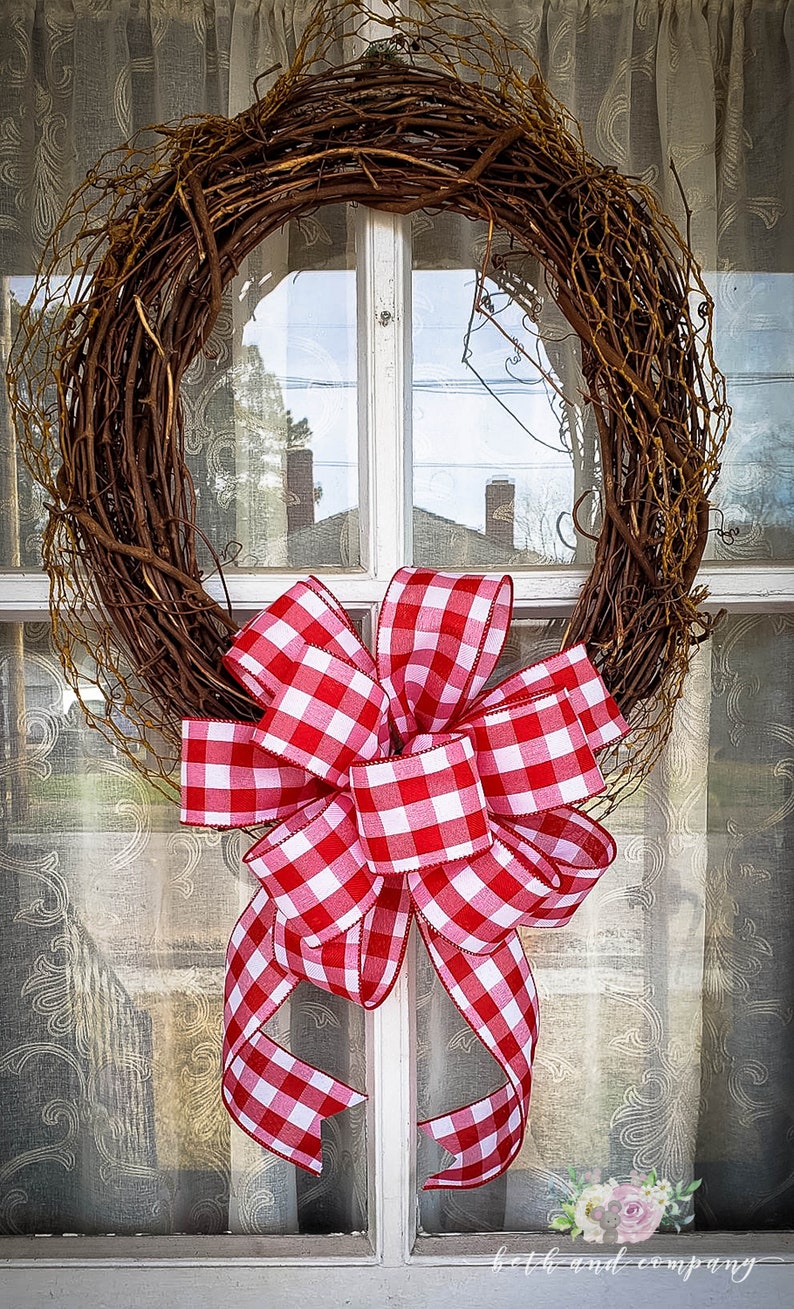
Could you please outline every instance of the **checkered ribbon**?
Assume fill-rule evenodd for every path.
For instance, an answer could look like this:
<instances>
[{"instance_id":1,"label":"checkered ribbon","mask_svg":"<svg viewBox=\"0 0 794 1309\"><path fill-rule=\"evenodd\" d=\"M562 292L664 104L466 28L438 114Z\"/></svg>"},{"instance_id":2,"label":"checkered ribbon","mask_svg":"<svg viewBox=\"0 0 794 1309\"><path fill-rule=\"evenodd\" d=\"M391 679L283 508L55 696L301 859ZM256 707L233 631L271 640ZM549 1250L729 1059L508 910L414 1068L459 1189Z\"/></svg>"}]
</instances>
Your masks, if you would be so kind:
<instances>
[{"instance_id":1,"label":"checkered ribbon","mask_svg":"<svg viewBox=\"0 0 794 1309\"><path fill-rule=\"evenodd\" d=\"M321 1171L321 1121L364 1098L361 1093L292 1056L265 1033L265 1025L302 978L369 1009L381 1004L397 979L414 915L437 974L461 1014L504 1071L505 1083L490 1096L419 1125L454 1156L452 1164L425 1184L428 1189L478 1186L501 1174L516 1156L526 1128L538 1011L537 996L516 928L563 926L615 856L614 840L597 823L571 806L605 787L594 754L626 733L627 725L580 644L484 689L501 653L512 613L511 579L403 569L394 576L382 605L374 659L360 640L336 598L315 578L297 584L240 630L223 661L264 712L257 723L186 719L183 733L182 822L220 827L273 824L243 857L261 886L233 930L227 957L222 1095L232 1116L253 1138L280 1156L314 1173Z\"/></svg>"}]
</instances>

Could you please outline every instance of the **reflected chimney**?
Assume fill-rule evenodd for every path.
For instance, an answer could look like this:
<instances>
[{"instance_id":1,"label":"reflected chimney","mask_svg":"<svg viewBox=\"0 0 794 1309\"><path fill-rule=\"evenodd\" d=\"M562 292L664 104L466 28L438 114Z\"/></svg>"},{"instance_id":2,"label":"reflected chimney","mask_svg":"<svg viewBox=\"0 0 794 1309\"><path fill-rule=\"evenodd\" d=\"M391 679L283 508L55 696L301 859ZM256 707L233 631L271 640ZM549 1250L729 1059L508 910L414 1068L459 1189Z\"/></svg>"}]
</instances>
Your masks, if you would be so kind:
<instances>
[{"instance_id":1,"label":"reflected chimney","mask_svg":"<svg viewBox=\"0 0 794 1309\"><path fill-rule=\"evenodd\" d=\"M309 447L286 450L286 496L287 530L288 535L313 525L315 520L314 484L313 477L313 452Z\"/></svg>"},{"instance_id":2,"label":"reflected chimney","mask_svg":"<svg viewBox=\"0 0 794 1309\"><path fill-rule=\"evenodd\" d=\"M507 477L495 477L486 482L485 495L485 534L489 539L510 550L514 547L515 484L513 480Z\"/></svg>"}]
</instances>

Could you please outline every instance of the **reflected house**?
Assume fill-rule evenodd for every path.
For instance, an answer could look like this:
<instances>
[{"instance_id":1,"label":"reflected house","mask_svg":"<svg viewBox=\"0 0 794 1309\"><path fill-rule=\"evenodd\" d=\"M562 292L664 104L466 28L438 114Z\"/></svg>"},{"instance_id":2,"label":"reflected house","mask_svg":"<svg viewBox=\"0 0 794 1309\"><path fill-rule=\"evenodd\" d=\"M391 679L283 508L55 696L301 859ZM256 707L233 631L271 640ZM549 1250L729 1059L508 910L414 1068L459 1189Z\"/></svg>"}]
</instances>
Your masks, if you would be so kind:
<instances>
[{"instance_id":1,"label":"reflected house","mask_svg":"<svg viewBox=\"0 0 794 1309\"><path fill-rule=\"evenodd\" d=\"M415 563L442 568L453 559L455 568L482 571L528 567L544 562L535 551L514 547L515 484L507 477L495 477L486 482L484 508L485 528L482 532L421 507L413 509L413 545ZM343 569L357 565L359 557L359 510L355 508L315 521L314 481L311 449L287 450L285 487L288 519L288 554L290 567L298 571L327 567Z\"/></svg>"},{"instance_id":2,"label":"reflected house","mask_svg":"<svg viewBox=\"0 0 794 1309\"><path fill-rule=\"evenodd\" d=\"M5 1214L4 1228L31 1231L135 1232L150 1223L159 1206L152 1069L152 1035L149 1015L134 1003L77 915L68 904L57 914L42 905L19 908L7 894L0 911L11 1001L4 1006L3 1078L6 1109L0 1118L0 1155L14 1170L15 1213Z\"/></svg>"}]
</instances>

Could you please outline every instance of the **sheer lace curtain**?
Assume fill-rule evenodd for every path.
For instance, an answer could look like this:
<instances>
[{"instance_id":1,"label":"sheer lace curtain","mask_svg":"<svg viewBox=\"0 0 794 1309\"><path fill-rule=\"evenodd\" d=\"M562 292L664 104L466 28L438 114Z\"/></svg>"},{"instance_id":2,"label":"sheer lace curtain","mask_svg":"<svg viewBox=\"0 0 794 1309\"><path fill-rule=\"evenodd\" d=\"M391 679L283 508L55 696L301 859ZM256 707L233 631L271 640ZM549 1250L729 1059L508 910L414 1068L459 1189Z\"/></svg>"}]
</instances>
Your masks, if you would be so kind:
<instances>
[{"instance_id":1,"label":"sheer lace curtain","mask_svg":"<svg viewBox=\"0 0 794 1309\"><path fill-rule=\"evenodd\" d=\"M170 810L84 725L61 681L44 622L3 626L0 659L3 729L0 857L6 997L0 1048L0 1080L16 1111L3 1115L0 1223L4 1231L341 1231L361 1228L366 1204L364 1119L357 1111L331 1119L320 1180L293 1171L230 1129L218 1098L221 972L226 935L248 893L238 837L179 829ZM524 1152L506 1177L472 1195L427 1198L421 1216L428 1230L546 1227L552 1187L572 1165L618 1173L652 1165L673 1180L702 1176L697 1222L722 1227L784 1226L792 1219L792 954L794 903L787 880L792 835L789 619L760 613L731 616L698 658L666 757L646 787L612 818L621 856L602 886L563 933L526 933L544 1009L531 1123ZM792 554L784 442L791 439L794 230L791 75L794 20L783 0L508 0L489 6L495 19L526 42L598 157L651 183L674 218L686 222L672 157L692 212L692 242L714 280L722 355L732 362L736 416L722 510L739 533L714 547L735 567ZM313 6L260 0L7 0L0 9L0 351L6 356L18 298L67 196L100 154L147 124L195 112L236 112L249 102L255 75L288 58ZM250 514L241 487L239 396L223 371L244 357L239 290L219 327L217 361L187 387L190 447L209 536L240 535ZM491 1088L492 1068L418 959L419 1109L433 1114ZM280 1014L280 1037L298 1053L357 1086L365 1076L361 1013L305 987ZM289 267L350 271L353 255L345 214L321 214L258 258L278 279ZM7 408L1 409L3 567L34 562L42 505L15 466ZM415 264L421 270L474 267L469 226L423 214L415 219ZM558 626L518 622L506 657L517 663L539 657L560 642ZM284 523L248 556L260 564L277 563ZM455 564L442 538L426 563ZM576 377L574 354L554 362L560 376Z\"/></svg>"},{"instance_id":2,"label":"sheer lace curtain","mask_svg":"<svg viewBox=\"0 0 794 1309\"><path fill-rule=\"evenodd\" d=\"M600 158L653 184L670 214L683 223L681 196L668 164L674 159L693 214L692 244L705 266L789 271L794 255L792 172L784 150L793 130L790 88L794 17L786 0L525 0L502 0L482 7L527 45L540 63L552 89L584 127L587 143ZM187 112L237 112L249 102L253 78L276 63L286 63L313 6L309 0L283 7L268 0L7 0L0 15L3 78L0 82L0 254L5 270L29 271L71 191L101 153L150 123L173 119Z\"/></svg>"}]
</instances>

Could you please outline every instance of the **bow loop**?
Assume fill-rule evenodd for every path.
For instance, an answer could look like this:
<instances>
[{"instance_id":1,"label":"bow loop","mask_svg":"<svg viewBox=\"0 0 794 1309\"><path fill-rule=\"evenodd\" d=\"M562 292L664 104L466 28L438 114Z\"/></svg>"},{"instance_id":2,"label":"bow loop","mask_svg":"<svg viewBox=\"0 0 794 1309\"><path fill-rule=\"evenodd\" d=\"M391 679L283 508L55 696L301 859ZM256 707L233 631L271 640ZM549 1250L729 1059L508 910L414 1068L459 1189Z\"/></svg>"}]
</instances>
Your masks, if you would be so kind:
<instances>
[{"instance_id":1,"label":"bow loop","mask_svg":"<svg viewBox=\"0 0 794 1309\"><path fill-rule=\"evenodd\" d=\"M183 721L181 779L182 803L180 821L185 824L224 828L241 827L283 819L322 796L328 789L300 768L278 763L271 755L263 753L256 739L256 726L250 723L215 720L189 719Z\"/></svg>"},{"instance_id":2,"label":"bow loop","mask_svg":"<svg viewBox=\"0 0 794 1309\"><path fill-rule=\"evenodd\" d=\"M541 857L554 867L558 879L553 888L527 906L521 920L522 924L533 927L563 927L595 886L602 875L615 859L616 845L610 833L588 815L565 806L528 817L515 824L503 824L500 830L502 840L519 860L526 863Z\"/></svg>"},{"instance_id":3,"label":"bow loop","mask_svg":"<svg viewBox=\"0 0 794 1309\"><path fill-rule=\"evenodd\" d=\"M423 873L409 876L408 885L418 911L430 926L451 945L472 954L487 954L497 949L539 901L543 900L559 882L559 876L553 864L541 852L533 850L527 858L519 857L501 838L503 829L495 824L495 837L491 848L478 858L440 865Z\"/></svg>"},{"instance_id":4,"label":"bow loop","mask_svg":"<svg viewBox=\"0 0 794 1309\"><path fill-rule=\"evenodd\" d=\"M592 819L566 806L524 819L518 824L495 822L493 847L478 859L439 866L421 875L409 876L408 884L421 917L448 943L474 955L495 951L518 926L541 927L563 926L595 886L600 876L615 858L615 845L608 832Z\"/></svg>"},{"instance_id":5,"label":"bow loop","mask_svg":"<svg viewBox=\"0 0 794 1309\"><path fill-rule=\"evenodd\" d=\"M388 701L382 688L366 674L327 650L305 645L294 661L283 655L276 661L270 675L273 697L252 737L261 747L337 788L346 788L350 764L373 759L389 749Z\"/></svg>"},{"instance_id":6,"label":"bow loop","mask_svg":"<svg viewBox=\"0 0 794 1309\"><path fill-rule=\"evenodd\" d=\"M361 919L376 900L383 880L370 869L358 838L351 799L348 795L341 794L314 803L264 835L243 857L276 905L279 912L294 928L304 933L308 947L316 947L341 934Z\"/></svg>"},{"instance_id":7,"label":"bow loop","mask_svg":"<svg viewBox=\"0 0 794 1309\"><path fill-rule=\"evenodd\" d=\"M389 696L395 728L405 742L418 732L442 732L480 692L496 666L506 638L512 607L512 582L506 575L500 578L439 573L428 569L400 569L389 585L381 611L376 641L378 678Z\"/></svg>"},{"instance_id":8,"label":"bow loop","mask_svg":"<svg viewBox=\"0 0 794 1309\"><path fill-rule=\"evenodd\" d=\"M311 945L295 923L276 916L273 931L274 954L278 963L292 974L308 981L329 993L341 996L367 1009L379 1006L393 987L399 973L407 944L412 912L410 897L404 882L392 879L384 883L375 903L365 916L343 933L318 945Z\"/></svg>"},{"instance_id":9,"label":"bow loop","mask_svg":"<svg viewBox=\"0 0 794 1309\"><path fill-rule=\"evenodd\" d=\"M605 784L581 721L566 689L558 688L548 694L542 693L515 700L507 706L483 712L461 725L471 738L476 752L477 766L489 808L496 816L516 817L594 796L604 789Z\"/></svg>"},{"instance_id":10,"label":"bow loop","mask_svg":"<svg viewBox=\"0 0 794 1309\"><path fill-rule=\"evenodd\" d=\"M579 719L591 750L595 752L623 737L629 728L601 677L588 658L585 646L579 643L518 672L505 680L481 698L473 708L477 715L496 709L507 708L530 696L565 690Z\"/></svg>"},{"instance_id":11,"label":"bow loop","mask_svg":"<svg viewBox=\"0 0 794 1309\"><path fill-rule=\"evenodd\" d=\"M223 655L224 665L251 694L257 703L264 706L279 687L279 682L271 677L270 668L284 656L299 662L305 646L315 646L348 663L370 677L374 676L375 666L372 656L363 644L337 599L314 577L304 582L296 583L245 625L236 635L230 650Z\"/></svg>"}]
</instances>

